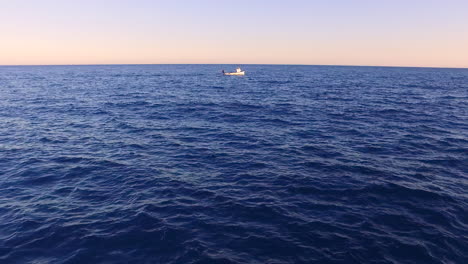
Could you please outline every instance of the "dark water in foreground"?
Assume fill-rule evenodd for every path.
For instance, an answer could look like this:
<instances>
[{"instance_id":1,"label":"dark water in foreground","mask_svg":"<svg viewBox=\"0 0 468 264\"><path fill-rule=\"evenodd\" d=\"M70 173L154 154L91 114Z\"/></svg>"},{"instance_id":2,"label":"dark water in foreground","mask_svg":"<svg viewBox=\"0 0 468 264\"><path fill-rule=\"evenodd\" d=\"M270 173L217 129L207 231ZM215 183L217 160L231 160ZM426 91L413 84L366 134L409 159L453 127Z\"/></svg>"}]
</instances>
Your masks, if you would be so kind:
<instances>
[{"instance_id":1,"label":"dark water in foreground","mask_svg":"<svg viewBox=\"0 0 468 264\"><path fill-rule=\"evenodd\" d=\"M143 66L90 66L0 67L0 263L426 263L468 263L468 69L438 69L304 66L246 66L248 77L224 77L216 73L234 66L198 65L147 65Z\"/></svg>"}]
</instances>

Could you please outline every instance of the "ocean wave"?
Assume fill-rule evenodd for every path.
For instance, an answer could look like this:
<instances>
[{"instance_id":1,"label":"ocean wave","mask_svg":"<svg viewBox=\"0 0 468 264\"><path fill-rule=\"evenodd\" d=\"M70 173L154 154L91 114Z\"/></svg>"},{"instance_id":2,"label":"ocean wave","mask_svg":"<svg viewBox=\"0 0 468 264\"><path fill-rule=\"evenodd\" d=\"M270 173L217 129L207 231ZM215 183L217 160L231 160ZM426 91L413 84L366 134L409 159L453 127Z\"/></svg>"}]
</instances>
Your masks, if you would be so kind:
<instances>
[{"instance_id":1,"label":"ocean wave","mask_svg":"<svg viewBox=\"0 0 468 264\"><path fill-rule=\"evenodd\" d=\"M0 122L0 262L5 263L459 263L467 262L468 204L466 173L468 141L466 94L467 70L451 70L398 68L251 65L246 78L226 78L209 72L220 72L216 65L122 65L118 66L72 66L3 68L0 72L0 91L4 97L0 102L4 122Z\"/></svg>"}]
</instances>

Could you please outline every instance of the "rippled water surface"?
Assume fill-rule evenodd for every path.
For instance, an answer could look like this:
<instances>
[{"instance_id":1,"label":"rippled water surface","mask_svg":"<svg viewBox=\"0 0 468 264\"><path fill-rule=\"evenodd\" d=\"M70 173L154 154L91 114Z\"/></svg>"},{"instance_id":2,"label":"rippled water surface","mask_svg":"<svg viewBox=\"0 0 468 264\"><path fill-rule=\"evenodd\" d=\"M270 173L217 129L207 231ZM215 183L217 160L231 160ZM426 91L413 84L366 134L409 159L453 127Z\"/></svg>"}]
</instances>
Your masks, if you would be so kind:
<instances>
[{"instance_id":1,"label":"rippled water surface","mask_svg":"<svg viewBox=\"0 0 468 264\"><path fill-rule=\"evenodd\" d=\"M306 66L245 66L246 77L220 76L220 70L234 68L226 65L124 65L118 66L42 66L0 67L0 263L332 263L468 263L468 69L438 69Z\"/></svg>"}]
</instances>

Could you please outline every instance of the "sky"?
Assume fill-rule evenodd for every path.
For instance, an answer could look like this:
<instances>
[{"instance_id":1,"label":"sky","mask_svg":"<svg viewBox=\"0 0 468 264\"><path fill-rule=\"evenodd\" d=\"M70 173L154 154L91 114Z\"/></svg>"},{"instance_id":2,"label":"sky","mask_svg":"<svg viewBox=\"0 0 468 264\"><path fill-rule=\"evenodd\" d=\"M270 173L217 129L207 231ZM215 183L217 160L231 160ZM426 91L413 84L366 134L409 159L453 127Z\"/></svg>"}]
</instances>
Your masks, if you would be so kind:
<instances>
[{"instance_id":1,"label":"sky","mask_svg":"<svg viewBox=\"0 0 468 264\"><path fill-rule=\"evenodd\" d=\"M168 63L209 64L286 64L341 65L416 66L427 67L457 67L468 68L468 0L13 0L0 0L0 65L94 64L164 64Z\"/></svg>"}]
</instances>

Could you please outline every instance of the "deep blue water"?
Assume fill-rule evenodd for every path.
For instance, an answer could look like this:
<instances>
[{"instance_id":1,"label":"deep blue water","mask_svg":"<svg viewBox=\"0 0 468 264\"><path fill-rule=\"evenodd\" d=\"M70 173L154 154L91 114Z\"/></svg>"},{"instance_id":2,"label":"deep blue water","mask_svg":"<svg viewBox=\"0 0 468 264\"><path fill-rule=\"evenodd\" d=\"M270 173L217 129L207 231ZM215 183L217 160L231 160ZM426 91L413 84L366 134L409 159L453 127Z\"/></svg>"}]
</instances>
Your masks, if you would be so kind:
<instances>
[{"instance_id":1,"label":"deep blue water","mask_svg":"<svg viewBox=\"0 0 468 264\"><path fill-rule=\"evenodd\" d=\"M468 69L438 69L316 66L245 66L246 77L220 76L220 69L232 70L234 65L122 65L118 66L42 66L0 67L0 263L367 263L468 263Z\"/></svg>"}]
</instances>

